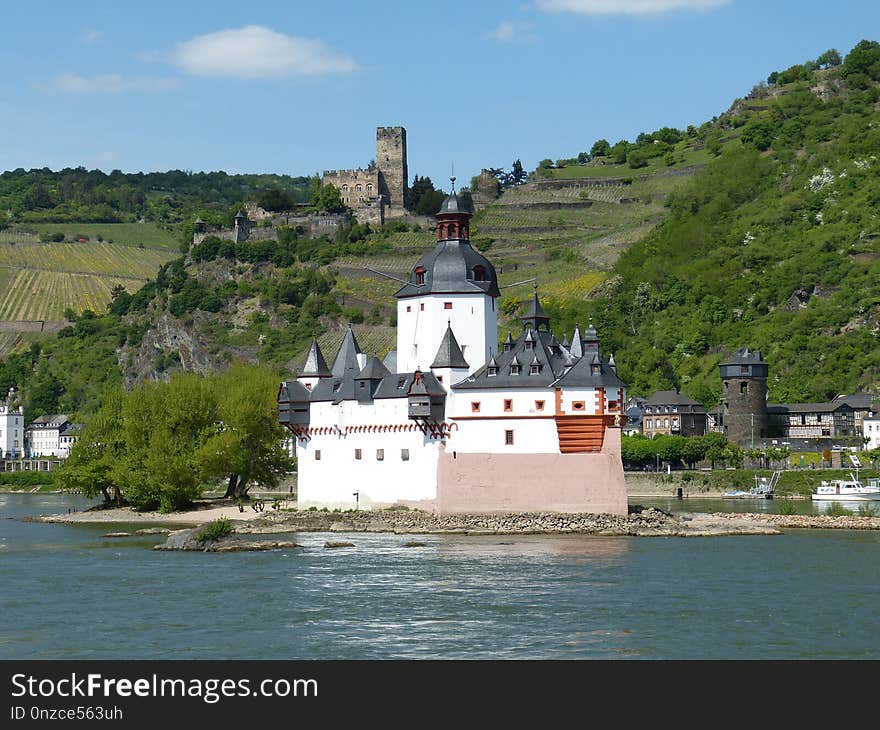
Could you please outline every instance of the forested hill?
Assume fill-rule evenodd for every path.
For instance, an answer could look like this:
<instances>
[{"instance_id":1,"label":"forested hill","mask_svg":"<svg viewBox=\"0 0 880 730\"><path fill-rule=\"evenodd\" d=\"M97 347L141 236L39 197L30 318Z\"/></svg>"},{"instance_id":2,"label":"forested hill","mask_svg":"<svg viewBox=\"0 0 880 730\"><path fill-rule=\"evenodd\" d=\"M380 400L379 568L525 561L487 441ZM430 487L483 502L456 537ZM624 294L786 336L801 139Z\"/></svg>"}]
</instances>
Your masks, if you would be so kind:
<instances>
[{"instance_id":1,"label":"forested hill","mask_svg":"<svg viewBox=\"0 0 880 730\"><path fill-rule=\"evenodd\" d=\"M274 210L276 199L283 205L309 201L318 178L267 174L228 174L224 172L190 172L178 170L144 173L126 173L116 170L109 173L80 167L53 171L47 168L30 170L18 169L0 174L0 225L39 223L121 223L143 219L162 224L180 223L199 214L208 222L227 223L243 199L257 200Z\"/></svg>"},{"instance_id":2,"label":"forested hill","mask_svg":"<svg viewBox=\"0 0 880 730\"><path fill-rule=\"evenodd\" d=\"M669 214L664 223L620 256L601 300L587 303L580 315L593 312L632 394L650 395L655 389L677 388L711 407L720 396L719 362L742 345L760 349L770 366L770 400L774 402L820 401L856 389L875 390L880 382L880 142L880 44L863 40L841 62L836 52L772 75L713 122L722 136L712 161L666 200Z\"/></svg>"}]
</instances>

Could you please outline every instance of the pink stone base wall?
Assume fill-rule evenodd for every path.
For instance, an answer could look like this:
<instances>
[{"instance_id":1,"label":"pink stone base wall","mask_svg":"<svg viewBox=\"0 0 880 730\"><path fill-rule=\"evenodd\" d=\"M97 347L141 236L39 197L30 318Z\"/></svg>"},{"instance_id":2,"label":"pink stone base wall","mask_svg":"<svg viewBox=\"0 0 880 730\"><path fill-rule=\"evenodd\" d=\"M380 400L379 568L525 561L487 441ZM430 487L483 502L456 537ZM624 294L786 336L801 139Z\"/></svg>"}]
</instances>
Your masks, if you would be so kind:
<instances>
[{"instance_id":1,"label":"pink stone base wall","mask_svg":"<svg viewBox=\"0 0 880 730\"><path fill-rule=\"evenodd\" d=\"M434 509L440 513L514 512L574 512L627 514L627 491L620 453L620 428L607 428L601 452L577 454L456 454L441 449L438 466L438 486Z\"/></svg>"}]
</instances>

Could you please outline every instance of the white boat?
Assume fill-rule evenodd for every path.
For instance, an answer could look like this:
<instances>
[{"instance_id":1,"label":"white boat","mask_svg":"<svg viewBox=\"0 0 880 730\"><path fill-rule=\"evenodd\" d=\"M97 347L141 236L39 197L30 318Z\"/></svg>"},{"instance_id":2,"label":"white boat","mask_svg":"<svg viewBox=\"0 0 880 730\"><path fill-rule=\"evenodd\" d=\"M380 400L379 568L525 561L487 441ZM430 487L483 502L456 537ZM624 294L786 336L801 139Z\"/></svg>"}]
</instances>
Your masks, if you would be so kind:
<instances>
[{"instance_id":1,"label":"white boat","mask_svg":"<svg viewBox=\"0 0 880 730\"><path fill-rule=\"evenodd\" d=\"M755 486L748 490L736 490L724 493L722 498L733 498L737 499L754 498L761 498L772 499L775 494L775 487L777 483L781 472L776 471L771 477L761 477L755 476Z\"/></svg>"},{"instance_id":2,"label":"white boat","mask_svg":"<svg viewBox=\"0 0 880 730\"><path fill-rule=\"evenodd\" d=\"M867 485L863 484L857 477L850 474L850 479L836 479L828 481L822 481L820 485L812 495L812 499L816 501L836 501L840 502L847 501L880 501L880 479L869 479Z\"/></svg>"}]
</instances>

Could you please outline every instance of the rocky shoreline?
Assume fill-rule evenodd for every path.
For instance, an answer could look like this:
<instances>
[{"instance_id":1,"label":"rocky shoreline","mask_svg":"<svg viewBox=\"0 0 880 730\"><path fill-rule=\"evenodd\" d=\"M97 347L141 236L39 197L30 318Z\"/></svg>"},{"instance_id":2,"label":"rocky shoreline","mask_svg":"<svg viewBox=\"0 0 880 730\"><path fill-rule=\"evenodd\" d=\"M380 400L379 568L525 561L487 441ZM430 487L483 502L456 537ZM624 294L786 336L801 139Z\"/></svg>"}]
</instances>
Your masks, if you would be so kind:
<instances>
[{"instance_id":1,"label":"rocky shoreline","mask_svg":"<svg viewBox=\"0 0 880 730\"><path fill-rule=\"evenodd\" d=\"M419 511L353 511L347 512L281 511L235 525L233 533L211 542L197 542L198 528L172 532L165 543L154 548L160 550L197 550L211 552L226 552L300 547L297 543L288 541L275 543L257 536L313 532L340 533L386 533L406 535L580 535L668 537L699 537L732 535L781 534L776 527L747 519L718 519L716 515L694 514L674 516L652 507L631 515L541 513L440 515ZM342 543L328 542L326 546L341 547Z\"/></svg>"}]
</instances>

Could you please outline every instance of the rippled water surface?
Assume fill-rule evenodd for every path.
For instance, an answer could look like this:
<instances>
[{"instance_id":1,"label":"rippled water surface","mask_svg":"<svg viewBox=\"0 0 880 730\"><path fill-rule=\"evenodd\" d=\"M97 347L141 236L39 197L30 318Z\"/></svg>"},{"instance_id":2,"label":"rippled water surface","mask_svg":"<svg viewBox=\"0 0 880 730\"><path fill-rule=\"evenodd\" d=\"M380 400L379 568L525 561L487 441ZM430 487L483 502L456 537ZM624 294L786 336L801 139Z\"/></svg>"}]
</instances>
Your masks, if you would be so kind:
<instances>
[{"instance_id":1,"label":"rippled water surface","mask_svg":"<svg viewBox=\"0 0 880 730\"><path fill-rule=\"evenodd\" d=\"M8 518L86 507L86 500L65 495L0 495L0 557L0 658L307 658L354 659L399 658L880 658L880 532L790 530L783 535L710 538L625 538L574 536L423 536L424 547L403 547L410 537L371 534L333 535L355 543L355 548L324 549L328 535L303 533L295 538L304 549L244 554L169 553L149 550L161 537L103 538L102 534L125 526L38 524ZM633 499L678 511L702 511L696 501Z\"/></svg>"}]
</instances>

